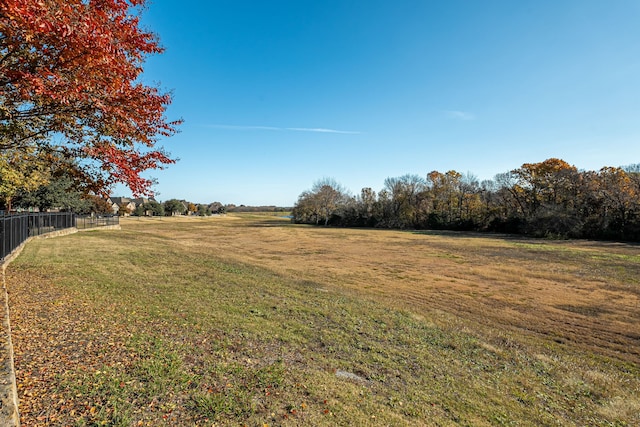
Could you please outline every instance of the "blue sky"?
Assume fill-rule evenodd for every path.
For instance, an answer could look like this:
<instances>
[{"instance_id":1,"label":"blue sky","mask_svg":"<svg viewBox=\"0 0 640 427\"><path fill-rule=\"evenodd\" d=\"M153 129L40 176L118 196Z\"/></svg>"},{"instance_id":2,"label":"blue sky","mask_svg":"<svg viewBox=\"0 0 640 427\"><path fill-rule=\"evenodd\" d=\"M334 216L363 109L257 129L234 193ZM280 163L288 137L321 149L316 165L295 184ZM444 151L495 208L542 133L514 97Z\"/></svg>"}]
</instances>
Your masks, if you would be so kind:
<instances>
[{"instance_id":1,"label":"blue sky","mask_svg":"<svg viewBox=\"0 0 640 427\"><path fill-rule=\"evenodd\" d=\"M216 201L239 204L293 206L299 194L323 177L331 177L356 194L365 186L380 191L386 178L412 173L424 176L432 170L470 172L484 180L527 163L558 157L582 169L594 170L640 162L640 2L634 0L482 0L386 0L201 0L152 0L143 14L143 25L157 34L166 52L147 60L143 79L173 93L174 101L166 115L184 119L180 134L159 143L181 160L164 171L154 171L160 200L179 198L201 203Z\"/></svg>"}]
</instances>

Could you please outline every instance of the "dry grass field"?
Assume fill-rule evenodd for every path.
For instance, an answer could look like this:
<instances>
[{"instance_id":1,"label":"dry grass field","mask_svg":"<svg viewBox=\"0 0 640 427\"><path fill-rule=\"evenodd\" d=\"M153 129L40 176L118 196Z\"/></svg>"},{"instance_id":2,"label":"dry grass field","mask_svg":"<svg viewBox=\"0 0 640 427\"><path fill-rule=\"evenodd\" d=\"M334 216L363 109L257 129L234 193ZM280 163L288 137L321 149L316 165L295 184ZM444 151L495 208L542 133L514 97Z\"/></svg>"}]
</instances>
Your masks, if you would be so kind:
<instances>
[{"instance_id":1,"label":"dry grass field","mask_svg":"<svg viewBox=\"0 0 640 427\"><path fill-rule=\"evenodd\" d=\"M640 426L640 246L630 244L574 241L548 241L464 233L346 229L300 226L274 216L229 215L211 218L124 219L121 231L96 231L32 242L9 269L8 283L23 425L359 425L483 425Z\"/></svg>"}]
</instances>

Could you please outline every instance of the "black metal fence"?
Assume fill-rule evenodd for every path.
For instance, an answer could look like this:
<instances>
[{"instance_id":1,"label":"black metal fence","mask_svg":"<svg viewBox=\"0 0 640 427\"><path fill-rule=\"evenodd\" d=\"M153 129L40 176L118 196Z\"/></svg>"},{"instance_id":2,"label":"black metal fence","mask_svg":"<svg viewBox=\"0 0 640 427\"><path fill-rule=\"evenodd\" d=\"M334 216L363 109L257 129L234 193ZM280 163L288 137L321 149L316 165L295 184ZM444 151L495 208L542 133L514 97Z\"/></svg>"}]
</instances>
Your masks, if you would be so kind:
<instances>
[{"instance_id":1,"label":"black metal fence","mask_svg":"<svg viewBox=\"0 0 640 427\"><path fill-rule=\"evenodd\" d=\"M82 217L78 216L76 219L76 226L78 229L82 229L99 227L115 225L119 225L119 217L115 215L109 215L107 216L90 216Z\"/></svg>"},{"instance_id":2,"label":"black metal fence","mask_svg":"<svg viewBox=\"0 0 640 427\"><path fill-rule=\"evenodd\" d=\"M119 219L117 216L93 217L77 217L74 213L68 212L61 212L59 213L21 213L6 215L0 215L0 260L2 260L30 237L36 236L59 230L76 227L81 228L89 228L119 224Z\"/></svg>"}]
</instances>

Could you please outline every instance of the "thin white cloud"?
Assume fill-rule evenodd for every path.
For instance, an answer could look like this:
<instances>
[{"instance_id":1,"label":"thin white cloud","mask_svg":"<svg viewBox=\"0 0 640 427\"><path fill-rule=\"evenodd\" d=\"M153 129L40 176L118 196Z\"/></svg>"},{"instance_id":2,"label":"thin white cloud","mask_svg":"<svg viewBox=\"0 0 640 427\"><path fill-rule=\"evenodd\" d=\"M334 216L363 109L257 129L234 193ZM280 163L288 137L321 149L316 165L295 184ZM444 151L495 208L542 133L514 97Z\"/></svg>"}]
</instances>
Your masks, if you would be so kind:
<instances>
[{"instance_id":1,"label":"thin white cloud","mask_svg":"<svg viewBox=\"0 0 640 427\"><path fill-rule=\"evenodd\" d=\"M362 132L356 131L348 131L331 129L323 128L286 128L286 130L294 131L311 132L324 133L347 134L359 134Z\"/></svg>"},{"instance_id":2,"label":"thin white cloud","mask_svg":"<svg viewBox=\"0 0 640 427\"><path fill-rule=\"evenodd\" d=\"M340 130L325 128L310 128L288 127L257 126L249 125L232 125L216 124L212 124L207 126L212 128L232 130L257 130L280 131L310 132L323 133L346 134L359 134L362 132L356 131L350 131Z\"/></svg>"},{"instance_id":3,"label":"thin white cloud","mask_svg":"<svg viewBox=\"0 0 640 427\"><path fill-rule=\"evenodd\" d=\"M463 120L467 121L476 119L476 116L472 113L463 111L453 110L445 110L444 112L445 116L452 119Z\"/></svg>"},{"instance_id":4,"label":"thin white cloud","mask_svg":"<svg viewBox=\"0 0 640 427\"><path fill-rule=\"evenodd\" d=\"M229 125L215 124L206 126L219 129L238 130L263 130L278 131L282 130L282 128L267 126L255 126Z\"/></svg>"}]
</instances>

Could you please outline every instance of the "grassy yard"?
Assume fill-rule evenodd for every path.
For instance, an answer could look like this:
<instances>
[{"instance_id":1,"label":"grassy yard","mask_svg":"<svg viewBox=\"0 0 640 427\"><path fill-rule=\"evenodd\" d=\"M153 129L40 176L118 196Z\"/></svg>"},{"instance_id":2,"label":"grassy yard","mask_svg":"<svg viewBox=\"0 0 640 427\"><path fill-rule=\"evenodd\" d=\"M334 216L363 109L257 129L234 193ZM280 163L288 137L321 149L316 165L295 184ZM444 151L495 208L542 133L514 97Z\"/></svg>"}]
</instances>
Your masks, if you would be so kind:
<instances>
[{"instance_id":1,"label":"grassy yard","mask_svg":"<svg viewBox=\"0 0 640 427\"><path fill-rule=\"evenodd\" d=\"M262 215L230 215L212 218L125 219L121 231L93 231L31 242L7 273L22 423L26 426L45 425L96 426L212 426L417 426L498 426L640 426L640 246L612 243L542 241L473 234L320 228L292 225L286 219Z\"/></svg>"}]
</instances>

